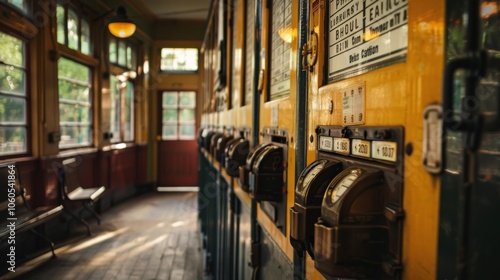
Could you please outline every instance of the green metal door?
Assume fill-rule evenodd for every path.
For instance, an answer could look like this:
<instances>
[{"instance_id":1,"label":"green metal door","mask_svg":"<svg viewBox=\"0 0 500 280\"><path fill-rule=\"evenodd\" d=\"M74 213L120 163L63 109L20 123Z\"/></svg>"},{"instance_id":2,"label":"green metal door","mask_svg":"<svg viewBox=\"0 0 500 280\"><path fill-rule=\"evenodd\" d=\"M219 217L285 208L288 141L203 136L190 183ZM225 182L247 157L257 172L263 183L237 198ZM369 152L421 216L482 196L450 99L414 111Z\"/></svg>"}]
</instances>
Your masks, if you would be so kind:
<instances>
[{"instance_id":1,"label":"green metal door","mask_svg":"<svg viewBox=\"0 0 500 280\"><path fill-rule=\"evenodd\" d=\"M473 0L449 1L447 2L446 43L446 64L443 85L443 111L445 135L443 139L444 163L441 181L438 262L437 279L498 279L497 265L500 258L500 122L499 118L500 66L500 15L498 11L500 1Z\"/></svg>"}]
</instances>

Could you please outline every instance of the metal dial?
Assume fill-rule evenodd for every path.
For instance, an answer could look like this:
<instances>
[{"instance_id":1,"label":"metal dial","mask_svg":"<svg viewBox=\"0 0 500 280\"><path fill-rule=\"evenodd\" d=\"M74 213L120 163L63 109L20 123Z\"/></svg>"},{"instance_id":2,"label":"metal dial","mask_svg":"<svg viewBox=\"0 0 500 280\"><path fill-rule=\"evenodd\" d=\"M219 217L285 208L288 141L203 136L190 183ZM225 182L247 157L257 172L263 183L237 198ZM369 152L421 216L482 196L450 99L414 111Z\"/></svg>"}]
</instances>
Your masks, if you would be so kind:
<instances>
[{"instance_id":1,"label":"metal dial","mask_svg":"<svg viewBox=\"0 0 500 280\"><path fill-rule=\"evenodd\" d=\"M317 165L305 175L302 185L303 189L304 188L310 184L310 183L315 177L323 168L324 166L324 162Z\"/></svg>"},{"instance_id":2,"label":"metal dial","mask_svg":"<svg viewBox=\"0 0 500 280\"><path fill-rule=\"evenodd\" d=\"M332 202L333 203L334 203L340 199L344 193L345 193L358 177L361 173L361 169L353 169L350 174L347 175L338 182L331 193L331 197L330 198Z\"/></svg>"}]
</instances>

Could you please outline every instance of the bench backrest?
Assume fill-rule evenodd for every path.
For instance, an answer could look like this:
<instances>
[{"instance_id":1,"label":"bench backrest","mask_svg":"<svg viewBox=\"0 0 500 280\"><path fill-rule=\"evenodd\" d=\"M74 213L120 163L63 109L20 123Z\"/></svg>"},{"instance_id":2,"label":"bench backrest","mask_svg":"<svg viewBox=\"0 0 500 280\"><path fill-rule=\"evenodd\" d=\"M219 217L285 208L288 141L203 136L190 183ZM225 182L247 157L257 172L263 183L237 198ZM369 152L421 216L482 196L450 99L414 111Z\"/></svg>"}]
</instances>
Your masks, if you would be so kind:
<instances>
[{"instance_id":1,"label":"bench backrest","mask_svg":"<svg viewBox=\"0 0 500 280\"><path fill-rule=\"evenodd\" d=\"M17 167L15 163L11 162L9 163L4 163L0 164L0 181L1 191L0 204L0 221L5 221L8 217L13 218L20 215L26 211L28 211L28 209L24 199L24 190L21 186L20 179L20 174Z\"/></svg>"},{"instance_id":2,"label":"bench backrest","mask_svg":"<svg viewBox=\"0 0 500 280\"><path fill-rule=\"evenodd\" d=\"M59 184L59 188L62 193L63 198L67 200L67 194L82 186L79 182L77 172L77 168L78 163L75 158L70 158L63 161L62 164L59 168L58 172Z\"/></svg>"}]
</instances>

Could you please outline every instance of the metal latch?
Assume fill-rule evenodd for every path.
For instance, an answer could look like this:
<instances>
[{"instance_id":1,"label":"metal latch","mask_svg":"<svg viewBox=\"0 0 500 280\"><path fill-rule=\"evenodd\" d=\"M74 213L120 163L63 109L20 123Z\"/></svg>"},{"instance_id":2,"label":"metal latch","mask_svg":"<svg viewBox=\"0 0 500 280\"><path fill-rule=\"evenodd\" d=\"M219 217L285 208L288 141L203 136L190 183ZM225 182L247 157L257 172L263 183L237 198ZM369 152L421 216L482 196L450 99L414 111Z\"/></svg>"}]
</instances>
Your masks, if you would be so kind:
<instances>
[{"instance_id":1,"label":"metal latch","mask_svg":"<svg viewBox=\"0 0 500 280\"><path fill-rule=\"evenodd\" d=\"M424 108L423 119L423 141L422 162L425 169L430 173L435 174L439 174L443 167L442 153L443 121L442 107L438 105L431 105Z\"/></svg>"}]
</instances>

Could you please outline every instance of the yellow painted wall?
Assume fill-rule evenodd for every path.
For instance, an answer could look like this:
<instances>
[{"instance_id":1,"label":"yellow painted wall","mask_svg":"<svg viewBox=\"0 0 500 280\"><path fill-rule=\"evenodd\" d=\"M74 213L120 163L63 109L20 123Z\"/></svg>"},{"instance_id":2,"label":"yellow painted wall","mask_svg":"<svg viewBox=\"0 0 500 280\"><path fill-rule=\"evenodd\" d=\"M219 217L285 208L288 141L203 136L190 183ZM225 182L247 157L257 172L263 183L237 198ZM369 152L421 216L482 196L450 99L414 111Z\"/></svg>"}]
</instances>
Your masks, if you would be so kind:
<instances>
[{"instance_id":1,"label":"yellow painted wall","mask_svg":"<svg viewBox=\"0 0 500 280\"><path fill-rule=\"evenodd\" d=\"M342 125L342 89L362 83L365 87L365 126L382 125L403 126L405 135L404 143L413 145L413 154L404 156L404 189L403 206L406 214L403 231L403 279L435 279L436 267L439 197L439 179L428 174L421 165L423 135L422 124L422 112L427 105L441 103L441 80L443 68L444 20L444 1L435 1L425 0L408 3L408 47L406 61L382 68L326 85L322 84L323 68L325 61L324 39L322 35L328 28L324 23L327 1L310 1L310 29L319 34L318 62L308 76L307 165L315 160L316 141L314 129L318 125ZM291 43L290 66L290 96L273 101L268 101L267 82L268 74L266 69L264 89L260 96L260 130L271 125L288 129L289 134L287 202L287 209L294 204L296 137L296 107L304 104L296 104L297 71L301 71L301 61L297 61L297 56L301 46L297 46L298 0L292 0L292 28L295 33ZM237 128L242 126L251 127L252 117L251 105L241 106L239 101L233 99L231 110L215 113L205 113L202 118L204 123L221 126L232 125ZM287 213L286 236L281 233L263 212L258 210L258 219L265 229L290 259L293 260L293 250L289 241L289 214ZM268 33L269 17L263 0L262 48L266 50L266 62L269 58ZM241 53L244 60L245 49L243 20L236 20L237 35L235 49ZM308 258L306 264L306 279L325 279L314 267L314 262ZM240 19L244 18L244 0L236 1L235 8ZM245 90L242 73L240 93L237 97L242 101ZM328 113L331 100L334 107L332 114ZM243 73L248 64L239 68ZM239 196L247 197L245 193L238 192ZM309 141L310 135L314 141ZM277 112L277 119L273 119Z\"/></svg>"},{"instance_id":2,"label":"yellow painted wall","mask_svg":"<svg viewBox=\"0 0 500 280\"><path fill-rule=\"evenodd\" d=\"M409 2L408 7L409 18L408 23L408 49L406 62L400 63L326 85L321 85L321 64L326 53L321 49L319 56L319 63L309 77L309 95L308 108L309 112L308 135L315 136L314 128L318 125L342 125L342 89L361 83L365 85L365 100L366 126L383 125L404 125L405 145L412 143L414 150L412 154L404 156L404 198L403 205L406 216L404 221L403 238L403 279L435 279L436 268L439 198L439 179L428 174L421 164L423 135L422 124L423 120L422 115L423 109L428 105L441 102L441 80L443 68L444 20L444 1L425 1ZM324 7L315 10L311 8L311 26L321 35L324 31L323 23ZM315 271L313 261L307 260L307 279L323 279L322 275ZM316 140L308 145L307 162L311 163L315 158ZM333 115L328 112L330 100L334 103ZM320 47L322 44L322 36L320 36Z\"/></svg>"}]
</instances>

